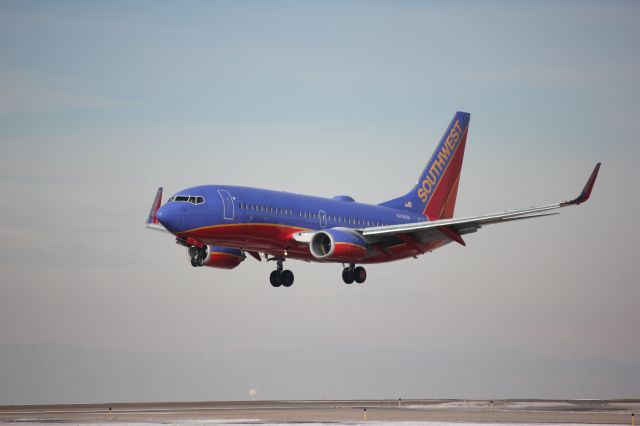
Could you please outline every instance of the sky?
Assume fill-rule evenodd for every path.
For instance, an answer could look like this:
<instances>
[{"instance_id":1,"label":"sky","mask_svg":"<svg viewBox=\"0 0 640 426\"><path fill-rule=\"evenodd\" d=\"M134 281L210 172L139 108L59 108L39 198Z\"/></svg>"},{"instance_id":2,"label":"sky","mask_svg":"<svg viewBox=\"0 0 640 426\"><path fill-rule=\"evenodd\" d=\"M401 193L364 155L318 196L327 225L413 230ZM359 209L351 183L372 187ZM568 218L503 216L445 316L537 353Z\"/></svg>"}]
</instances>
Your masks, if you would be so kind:
<instances>
[{"instance_id":1,"label":"sky","mask_svg":"<svg viewBox=\"0 0 640 426\"><path fill-rule=\"evenodd\" d=\"M1 1L0 14L0 404L250 399L249 389L257 389L259 399L386 398L605 398L640 396L639 231L634 219L640 214L637 124L640 113L640 3L632 2L211 1L161 2ZM414 183L455 111L472 113L455 216L468 216L563 201L576 196L598 160L604 165L589 203L563 210L560 216L487 227L465 238L468 246L450 245L420 258L369 266L367 284L347 286L340 281L341 266L287 261L297 280L291 289L273 289L267 279L274 265L249 258L233 271L190 267L185 251L166 235L144 229L144 221L159 185L169 194L199 184L236 184L326 196L348 194L362 202L379 203L405 193Z\"/></svg>"}]
</instances>

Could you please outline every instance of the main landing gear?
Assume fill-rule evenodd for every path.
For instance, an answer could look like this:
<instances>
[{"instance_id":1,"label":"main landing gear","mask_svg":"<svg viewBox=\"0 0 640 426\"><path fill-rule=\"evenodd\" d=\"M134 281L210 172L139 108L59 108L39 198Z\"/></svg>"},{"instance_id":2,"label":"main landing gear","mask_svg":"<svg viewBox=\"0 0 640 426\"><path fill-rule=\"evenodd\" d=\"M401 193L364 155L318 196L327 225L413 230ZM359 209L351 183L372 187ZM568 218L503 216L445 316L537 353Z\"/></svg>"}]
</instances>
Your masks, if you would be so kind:
<instances>
[{"instance_id":1,"label":"main landing gear","mask_svg":"<svg viewBox=\"0 0 640 426\"><path fill-rule=\"evenodd\" d=\"M344 268L342 273L342 277L343 281L347 284L351 284L355 281L357 283L364 283L366 279L367 275L365 268L361 266L355 267L354 263L349 265L349 266Z\"/></svg>"},{"instance_id":2,"label":"main landing gear","mask_svg":"<svg viewBox=\"0 0 640 426\"><path fill-rule=\"evenodd\" d=\"M270 277L270 282L273 287L281 287L279 286L289 287L293 285L294 279L294 274L289 270L283 270L283 266L284 258L268 259L277 261L277 269L271 272Z\"/></svg>"}]
</instances>

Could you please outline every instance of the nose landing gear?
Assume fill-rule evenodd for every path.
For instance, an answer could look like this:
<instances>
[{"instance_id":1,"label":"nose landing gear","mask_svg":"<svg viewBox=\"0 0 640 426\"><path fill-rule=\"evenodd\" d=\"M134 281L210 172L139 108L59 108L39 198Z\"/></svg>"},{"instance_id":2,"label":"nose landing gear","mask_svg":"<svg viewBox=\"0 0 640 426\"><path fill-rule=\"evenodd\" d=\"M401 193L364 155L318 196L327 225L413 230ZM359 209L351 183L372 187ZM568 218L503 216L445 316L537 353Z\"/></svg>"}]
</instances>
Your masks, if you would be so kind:
<instances>
[{"instance_id":1,"label":"nose landing gear","mask_svg":"<svg viewBox=\"0 0 640 426\"><path fill-rule=\"evenodd\" d=\"M287 287L292 287L294 280L294 274L289 270L283 270L283 266L284 258L274 258L268 260L274 260L277 262L277 266L276 270L271 272L270 277L270 282L273 287L278 287L282 286Z\"/></svg>"},{"instance_id":2,"label":"nose landing gear","mask_svg":"<svg viewBox=\"0 0 640 426\"><path fill-rule=\"evenodd\" d=\"M344 268L342 273L342 277L343 281L347 284L351 284L355 281L357 283L364 283L367 277L366 269L360 266L357 267L353 264L348 265L350 266Z\"/></svg>"}]
</instances>

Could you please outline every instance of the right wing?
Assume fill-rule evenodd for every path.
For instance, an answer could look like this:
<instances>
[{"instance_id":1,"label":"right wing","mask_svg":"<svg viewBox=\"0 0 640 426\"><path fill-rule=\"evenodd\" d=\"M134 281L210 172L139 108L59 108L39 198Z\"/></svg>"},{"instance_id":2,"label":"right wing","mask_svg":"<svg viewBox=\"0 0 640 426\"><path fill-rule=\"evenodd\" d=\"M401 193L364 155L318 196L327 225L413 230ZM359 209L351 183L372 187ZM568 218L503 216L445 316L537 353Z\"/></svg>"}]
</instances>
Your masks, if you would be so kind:
<instances>
[{"instance_id":1,"label":"right wing","mask_svg":"<svg viewBox=\"0 0 640 426\"><path fill-rule=\"evenodd\" d=\"M601 163L597 163L594 169L579 196L574 199L560 203L524 209L464 218L456 218L374 227L370 227L357 230L369 243L384 243L384 240L399 238L408 243L414 242L417 247L432 241L441 240L445 237L464 245L464 241L461 236L468 233L475 232L483 226L493 224L553 215L559 213L545 213L549 211L573 205L578 205L587 201L591 194Z\"/></svg>"},{"instance_id":2,"label":"right wing","mask_svg":"<svg viewBox=\"0 0 640 426\"><path fill-rule=\"evenodd\" d=\"M164 232L168 232L166 228L157 220L156 214L161 205L162 199L163 187L158 188L158 189L152 205L147 219L145 222L145 226L150 229L156 230Z\"/></svg>"}]
</instances>

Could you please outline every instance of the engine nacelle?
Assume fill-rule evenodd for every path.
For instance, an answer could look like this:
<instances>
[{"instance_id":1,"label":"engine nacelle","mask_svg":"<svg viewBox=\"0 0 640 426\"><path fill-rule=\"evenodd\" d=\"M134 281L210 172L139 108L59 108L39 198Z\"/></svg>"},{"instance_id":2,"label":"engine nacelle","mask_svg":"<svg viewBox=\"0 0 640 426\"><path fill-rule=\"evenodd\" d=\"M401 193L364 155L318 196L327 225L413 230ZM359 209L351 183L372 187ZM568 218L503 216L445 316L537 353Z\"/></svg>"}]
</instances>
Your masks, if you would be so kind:
<instances>
[{"instance_id":1,"label":"engine nacelle","mask_svg":"<svg viewBox=\"0 0 640 426\"><path fill-rule=\"evenodd\" d=\"M216 246L205 245L206 255L202 266L226 269L232 269L236 267L247 258L242 251L238 249ZM190 260L196 253L196 248L190 247L187 254Z\"/></svg>"},{"instance_id":2,"label":"engine nacelle","mask_svg":"<svg viewBox=\"0 0 640 426\"><path fill-rule=\"evenodd\" d=\"M316 232L312 237L309 247L312 255L318 259L351 262L355 262L363 259L367 254L367 244L359 235L347 228L342 229L338 228L335 228Z\"/></svg>"}]
</instances>

